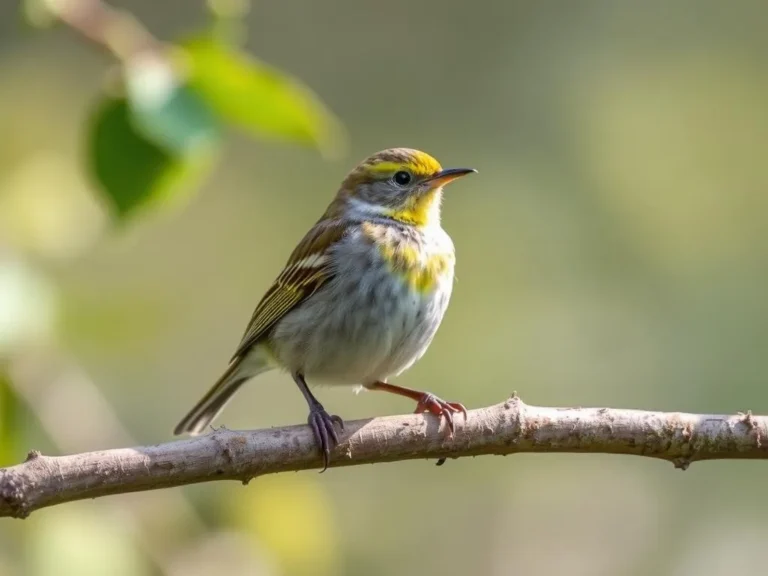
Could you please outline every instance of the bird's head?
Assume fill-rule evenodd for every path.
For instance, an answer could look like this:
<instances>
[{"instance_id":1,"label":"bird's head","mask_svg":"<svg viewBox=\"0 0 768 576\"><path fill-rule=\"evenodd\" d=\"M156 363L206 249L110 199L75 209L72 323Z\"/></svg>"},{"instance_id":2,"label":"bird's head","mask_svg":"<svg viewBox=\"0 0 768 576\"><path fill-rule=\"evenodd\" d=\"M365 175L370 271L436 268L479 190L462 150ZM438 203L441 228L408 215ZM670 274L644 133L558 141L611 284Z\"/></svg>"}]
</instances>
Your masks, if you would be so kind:
<instances>
[{"instance_id":1,"label":"bird's head","mask_svg":"<svg viewBox=\"0 0 768 576\"><path fill-rule=\"evenodd\" d=\"M405 148L393 148L376 153L363 161L347 175L329 212L338 214L340 210L361 217L387 217L406 224L420 227L440 223L440 205L443 186L458 178L477 170L463 168L445 169L431 156L421 151Z\"/></svg>"}]
</instances>

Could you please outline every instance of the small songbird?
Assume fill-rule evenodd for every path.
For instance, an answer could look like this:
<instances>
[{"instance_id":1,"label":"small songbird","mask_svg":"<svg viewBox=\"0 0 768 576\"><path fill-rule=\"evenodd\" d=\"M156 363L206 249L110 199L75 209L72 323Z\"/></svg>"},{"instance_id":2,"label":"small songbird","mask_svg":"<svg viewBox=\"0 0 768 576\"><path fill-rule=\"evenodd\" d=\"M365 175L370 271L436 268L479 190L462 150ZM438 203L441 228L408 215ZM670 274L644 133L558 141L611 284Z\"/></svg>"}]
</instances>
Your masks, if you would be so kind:
<instances>
[{"instance_id":1,"label":"small songbird","mask_svg":"<svg viewBox=\"0 0 768 576\"><path fill-rule=\"evenodd\" d=\"M454 430L453 413L467 412L462 404L444 401L432 394L390 384L388 380L402 373L423 356L435 335L449 303L454 277L455 252L453 242L441 227L440 214L443 185L477 170L464 168L444 169L434 158L424 152L405 148L383 150L367 158L346 176L334 200L294 250L284 268L257 306L240 344L223 375L174 430L175 434L198 434L208 426L244 382L273 368L289 371L310 407L308 421L327 467L331 449L339 442L335 424L343 431L343 421L338 416L329 415L310 390L306 382L356 386L403 395L417 402L416 412L429 412L445 419L451 434Z\"/></svg>"}]
</instances>

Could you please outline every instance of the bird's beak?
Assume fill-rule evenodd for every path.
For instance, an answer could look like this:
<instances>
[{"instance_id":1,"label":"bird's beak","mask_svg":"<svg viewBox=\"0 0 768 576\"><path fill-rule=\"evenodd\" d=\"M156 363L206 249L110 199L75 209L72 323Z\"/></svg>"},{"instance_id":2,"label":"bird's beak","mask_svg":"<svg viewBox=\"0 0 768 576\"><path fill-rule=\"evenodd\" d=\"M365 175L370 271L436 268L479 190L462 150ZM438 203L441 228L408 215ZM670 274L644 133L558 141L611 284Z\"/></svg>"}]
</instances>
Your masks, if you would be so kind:
<instances>
[{"instance_id":1,"label":"bird's beak","mask_svg":"<svg viewBox=\"0 0 768 576\"><path fill-rule=\"evenodd\" d=\"M451 169L444 169L430 177L426 182L433 188L447 184L459 178L471 173L477 173L477 170L468 168L453 168Z\"/></svg>"}]
</instances>

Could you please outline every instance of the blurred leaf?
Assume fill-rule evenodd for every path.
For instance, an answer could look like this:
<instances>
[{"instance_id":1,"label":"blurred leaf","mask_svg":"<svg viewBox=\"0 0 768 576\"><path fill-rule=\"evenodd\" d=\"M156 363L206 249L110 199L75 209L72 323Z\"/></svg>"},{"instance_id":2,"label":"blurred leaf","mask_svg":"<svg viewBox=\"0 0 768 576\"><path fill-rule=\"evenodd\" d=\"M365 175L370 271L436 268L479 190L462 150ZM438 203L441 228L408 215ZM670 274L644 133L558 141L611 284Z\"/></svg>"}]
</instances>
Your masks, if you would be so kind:
<instances>
[{"instance_id":1,"label":"blurred leaf","mask_svg":"<svg viewBox=\"0 0 768 576\"><path fill-rule=\"evenodd\" d=\"M16 456L18 445L17 439L18 425L18 412L19 404L15 393L12 388L9 377L0 369L0 467L10 465L16 460Z\"/></svg>"},{"instance_id":2,"label":"blurred leaf","mask_svg":"<svg viewBox=\"0 0 768 576\"><path fill-rule=\"evenodd\" d=\"M112 576L138 576L151 574L150 567L146 565L136 546L130 516L110 514L110 508L80 505L59 507L46 511L44 516L31 518L28 536L24 547L26 574L33 576L63 575L98 576L105 574Z\"/></svg>"},{"instance_id":3,"label":"blurred leaf","mask_svg":"<svg viewBox=\"0 0 768 576\"><path fill-rule=\"evenodd\" d=\"M181 43L190 62L190 85L197 89L222 119L256 136L266 136L282 140L315 146L327 153L337 153L343 145L343 132L336 118L307 87L284 73L244 53L222 44L208 37L198 37Z\"/></svg>"},{"instance_id":4,"label":"blurred leaf","mask_svg":"<svg viewBox=\"0 0 768 576\"><path fill-rule=\"evenodd\" d=\"M250 10L250 0L207 0L206 4L212 19L210 34L215 40L229 46L240 46L244 44L247 37L247 24L244 19Z\"/></svg>"},{"instance_id":5,"label":"blurred leaf","mask_svg":"<svg viewBox=\"0 0 768 576\"><path fill-rule=\"evenodd\" d=\"M106 223L103 212L95 201L80 166L67 153L47 148L31 154L4 174L5 178L0 183L0 226L6 239L20 251L54 259L68 259L76 256L93 243Z\"/></svg>"},{"instance_id":6,"label":"blurred leaf","mask_svg":"<svg viewBox=\"0 0 768 576\"><path fill-rule=\"evenodd\" d=\"M13 353L22 347L39 344L51 338L56 326L58 311L58 296L49 280L39 272L19 260L9 258L5 260L0 260L0 359Z\"/></svg>"},{"instance_id":7,"label":"blurred leaf","mask_svg":"<svg viewBox=\"0 0 768 576\"><path fill-rule=\"evenodd\" d=\"M206 5L209 11L215 18L222 19L240 19L246 16L250 10L250 4L249 0L207 0Z\"/></svg>"},{"instance_id":8,"label":"blurred leaf","mask_svg":"<svg viewBox=\"0 0 768 576\"><path fill-rule=\"evenodd\" d=\"M136 209L174 198L178 200L182 196L181 192L200 179L211 165L212 156L209 149L192 151L188 153L174 153L173 149L180 150L189 145L189 139L194 137L194 131L185 128L184 111L188 108L196 109L196 105L189 104L194 98L190 95L179 95L175 105L167 105L164 112L160 110L145 110L141 124L144 128L156 121L156 129L152 131L156 137L164 133L166 140L160 145L136 127L128 102L125 98L107 98L100 103L93 115L88 143L88 154L89 168L98 183L115 215L121 220L133 214Z\"/></svg>"},{"instance_id":9,"label":"blurred leaf","mask_svg":"<svg viewBox=\"0 0 768 576\"><path fill-rule=\"evenodd\" d=\"M272 554L286 576L320 576L339 573L340 551L339 529L336 525L332 502L324 486L313 478L299 475L280 475L260 478L253 483L254 487L245 492L238 490L229 492L231 499L224 505L234 526L256 536L259 542Z\"/></svg>"},{"instance_id":10,"label":"blurred leaf","mask_svg":"<svg viewBox=\"0 0 768 576\"><path fill-rule=\"evenodd\" d=\"M21 5L22 15L32 27L47 28L53 25L56 20L56 16L52 9L50 1L44 0L23 0Z\"/></svg>"},{"instance_id":11,"label":"blurred leaf","mask_svg":"<svg viewBox=\"0 0 768 576\"><path fill-rule=\"evenodd\" d=\"M192 155L215 145L220 139L220 128L218 120L208 106L193 89L181 82L177 69L164 54L149 53L133 57L125 66L125 84L133 125L151 140L168 151L178 155Z\"/></svg>"}]
</instances>

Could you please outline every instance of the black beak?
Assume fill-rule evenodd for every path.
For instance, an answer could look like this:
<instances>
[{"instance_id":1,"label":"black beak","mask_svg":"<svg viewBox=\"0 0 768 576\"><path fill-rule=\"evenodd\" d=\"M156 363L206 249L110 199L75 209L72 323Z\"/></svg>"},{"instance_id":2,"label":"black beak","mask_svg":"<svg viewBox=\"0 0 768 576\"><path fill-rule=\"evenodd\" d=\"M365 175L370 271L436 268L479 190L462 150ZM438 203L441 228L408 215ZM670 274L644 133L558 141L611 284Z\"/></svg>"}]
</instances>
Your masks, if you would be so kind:
<instances>
[{"instance_id":1,"label":"black beak","mask_svg":"<svg viewBox=\"0 0 768 576\"><path fill-rule=\"evenodd\" d=\"M453 168L451 169L444 169L430 177L426 182L430 183L433 186L441 186L449 183L454 180L471 173L477 173L477 170L469 168Z\"/></svg>"}]
</instances>

